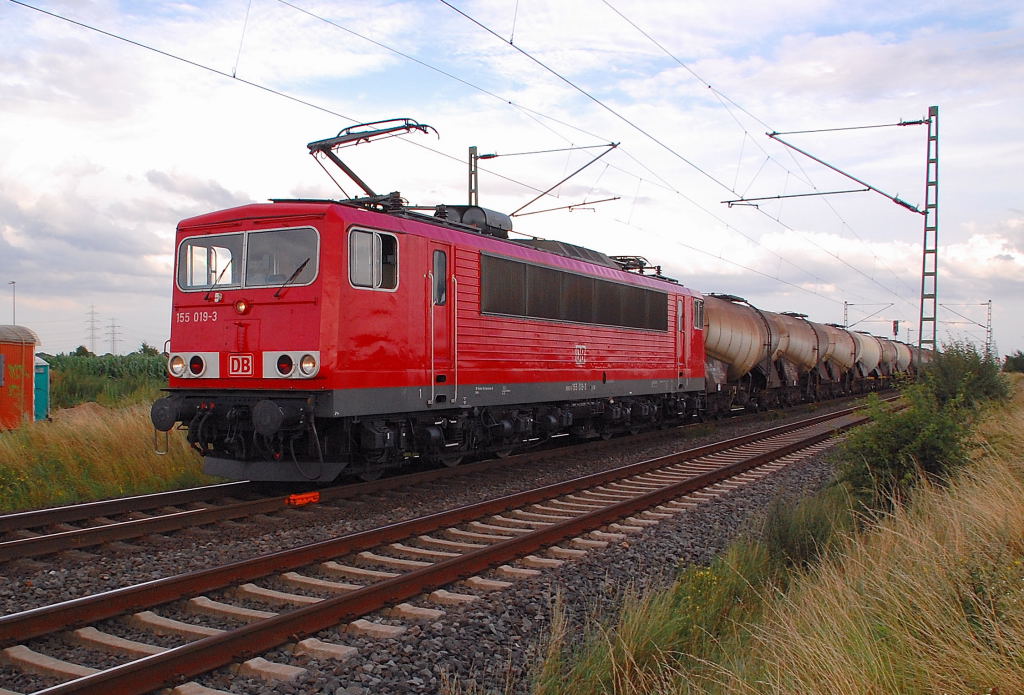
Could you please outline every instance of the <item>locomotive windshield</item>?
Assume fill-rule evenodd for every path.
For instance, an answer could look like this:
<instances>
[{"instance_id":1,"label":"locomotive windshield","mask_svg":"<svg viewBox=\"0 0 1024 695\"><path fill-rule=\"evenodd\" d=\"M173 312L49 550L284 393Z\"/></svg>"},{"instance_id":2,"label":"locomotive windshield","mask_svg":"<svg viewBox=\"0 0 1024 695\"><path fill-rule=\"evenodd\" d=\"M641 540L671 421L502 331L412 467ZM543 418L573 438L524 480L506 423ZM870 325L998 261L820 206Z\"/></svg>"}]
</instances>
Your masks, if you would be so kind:
<instances>
[{"instance_id":1,"label":"locomotive windshield","mask_svg":"<svg viewBox=\"0 0 1024 695\"><path fill-rule=\"evenodd\" d=\"M244 237L241 233L192 238L187 240L179 247L177 276L179 287L188 290L209 289L215 287L239 287L241 283L241 262Z\"/></svg>"},{"instance_id":2,"label":"locomotive windshield","mask_svg":"<svg viewBox=\"0 0 1024 695\"><path fill-rule=\"evenodd\" d=\"M306 227L190 237L181 243L178 254L177 280L180 289L198 291L218 288L259 287L277 287L286 283L290 286L309 284L316 277L318 266L318 235L315 229Z\"/></svg>"},{"instance_id":3,"label":"locomotive windshield","mask_svg":"<svg viewBox=\"0 0 1024 695\"><path fill-rule=\"evenodd\" d=\"M311 228L251 232L247 233L245 279L245 287L268 286L279 286L287 281L289 285L301 285L310 283L316 275L317 263L317 232Z\"/></svg>"}]
</instances>

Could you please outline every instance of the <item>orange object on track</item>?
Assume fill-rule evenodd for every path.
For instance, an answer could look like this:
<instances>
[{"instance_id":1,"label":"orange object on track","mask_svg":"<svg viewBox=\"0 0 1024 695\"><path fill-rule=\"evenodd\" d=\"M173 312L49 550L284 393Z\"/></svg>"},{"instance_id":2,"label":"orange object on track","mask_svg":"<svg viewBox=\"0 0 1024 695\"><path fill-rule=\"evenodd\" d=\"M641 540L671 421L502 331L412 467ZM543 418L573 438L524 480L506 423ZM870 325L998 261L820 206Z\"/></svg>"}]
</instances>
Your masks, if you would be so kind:
<instances>
[{"instance_id":1,"label":"orange object on track","mask_svg":"<svg viewBox=\"0 0 1024 695\"><path fill-rule=\"evenodd\" d=\"M293 506L302 506L308 504L320 502L320 492L313 492L300 493L289 495L286 499L286 504Z\"/></svg>"}]
</instances>

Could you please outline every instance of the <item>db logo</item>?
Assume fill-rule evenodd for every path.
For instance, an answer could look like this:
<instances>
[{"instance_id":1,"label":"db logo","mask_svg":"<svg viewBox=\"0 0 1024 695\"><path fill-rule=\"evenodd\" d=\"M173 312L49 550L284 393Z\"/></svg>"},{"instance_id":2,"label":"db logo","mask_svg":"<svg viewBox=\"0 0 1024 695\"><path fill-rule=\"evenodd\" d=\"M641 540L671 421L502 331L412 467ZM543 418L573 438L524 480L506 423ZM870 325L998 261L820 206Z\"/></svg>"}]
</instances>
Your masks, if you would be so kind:
<instances>
[{"instance_id":1,"label":"db logo","mask_svg":"<svg viewBox=\"0 0 1024 695\"><path fill-rule=\"evenodd\" d=\"M228 376L254 376L253 366L254 362L252 354L232 354L228 356Z\"/></svg>"},{"instance_id":2,"label":"db logo","mask_svg":"<svg viewBox=\"0 0 1024 695\"><path fill-rule=\"evenodd\" d=\"M587 346L578 344L574 346L574 361L575 365L582 367L586 365Z\"/></svg>"}]
</instances>

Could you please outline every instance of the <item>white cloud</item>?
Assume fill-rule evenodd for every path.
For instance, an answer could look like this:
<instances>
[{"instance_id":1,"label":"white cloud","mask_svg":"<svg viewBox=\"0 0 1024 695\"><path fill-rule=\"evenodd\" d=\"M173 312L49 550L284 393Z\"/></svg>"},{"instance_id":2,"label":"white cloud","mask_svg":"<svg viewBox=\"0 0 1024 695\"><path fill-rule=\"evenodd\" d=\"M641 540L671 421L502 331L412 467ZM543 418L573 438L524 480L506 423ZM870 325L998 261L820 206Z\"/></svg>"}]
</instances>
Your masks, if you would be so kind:
<instances>
[{"instance_id":1,"label":"white cloud","mask_svg":"<svg viewBox=\"0 0 1024 695\"><path fill-rule=\"evenodd\" d=\"M671 152L441 4L380 0L366 3L298 2L303 8L429 62L500 96L497 100L280 3L254 2L243 36L246 3L155 2L126 6L112 0L42 3L45 7L231 74L272 87L358 120L410 115L437 127L443 138L409 137L445 156L395 140L344 151L345 158L378 191L400 190L415 203L464 201L466 147L505 154L614 140L623 145L534 209L620 195L589 210L516 218L517 229L617 253L645 255L690 286L741 294L772 309L801 309L822 320L839 320L843 302L896 302L902 320L913 318L919 279L921 220L873 193L764 202L759 209L721 205L739 194L767 196L856 186L762 136L766 127L734 104L726 108L713 93L600 2L473 2L459 5L507 39L515 21L515 43L602 99L607 105L671 148ZM92 302L153 345L166 336L171 238L177 220L217 208L273 197L338 195L303 148L306 142L333 134L349 123L342 118L7 3L0 7L0 21L14 29L0 56L0 277L19 280L19 321L59 321L66 329L49 349L72 349L83 340L83 315ZM932 103L942 107L940 296L965 302L993 297L997 307L1019 301L1023 234L1016 182L1024 160L1019 114L1024 100L1020 10L1013 3L993 2L982 8L947 2L926 7L796 0L771 4L613 0L613 4L705 79L772 127L789 130L919 119ZM793 137L795 143L892 193L920 204L923 188L924 131L921 127ZM489 159L480 183L484 204L509 212L595 155L596 151ZM997 338L1006 350L1024 346L1024 319L997 310ZM560 120L565 124L510 108L509 100ZM722 188L680 157L727 185Z\"/></svg>"}]
</instances>

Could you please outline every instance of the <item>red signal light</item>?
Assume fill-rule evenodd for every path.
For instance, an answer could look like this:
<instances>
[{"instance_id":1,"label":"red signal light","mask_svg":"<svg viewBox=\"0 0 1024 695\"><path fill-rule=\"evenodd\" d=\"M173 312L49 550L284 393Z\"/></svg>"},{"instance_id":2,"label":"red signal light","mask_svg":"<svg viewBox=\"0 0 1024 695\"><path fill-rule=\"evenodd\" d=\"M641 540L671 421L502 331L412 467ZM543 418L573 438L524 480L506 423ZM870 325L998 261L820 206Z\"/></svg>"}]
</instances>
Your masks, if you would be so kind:
<instances>
[{"instance_id":1,"label":"red signal light","mask_svg":"<svg viewBox=\"0 0 1024 695\"><path fill-rule=\"evenodd\" d=\"M277 358L276 367L278 372L283 376L287 376L291 374L294 368L294 362L290 355L282 354Z\"/></svg>"}]
</instances>

